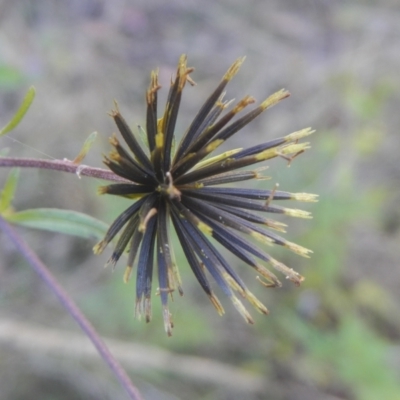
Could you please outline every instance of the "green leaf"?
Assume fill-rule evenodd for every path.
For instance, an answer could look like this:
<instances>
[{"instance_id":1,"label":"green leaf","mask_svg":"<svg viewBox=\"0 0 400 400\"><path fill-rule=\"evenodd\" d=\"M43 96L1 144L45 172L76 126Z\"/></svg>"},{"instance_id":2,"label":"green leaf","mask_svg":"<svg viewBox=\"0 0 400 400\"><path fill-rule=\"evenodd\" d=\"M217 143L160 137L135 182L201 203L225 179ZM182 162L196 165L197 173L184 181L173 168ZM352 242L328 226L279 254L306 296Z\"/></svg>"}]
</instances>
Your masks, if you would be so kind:
<instances>
[{"instance_id":1,"label":"green leaf","mask_svg":"<svg viewBox=\"0 0 400 400\"><path fill-rule=\"evenodd\" d=\"M92 132L89 136L85 141L79 153L75 159L73 161L74 164L80 164L83 160L92 146L97 136L97 132Z\"/></svg>"},{"instance_id":2,"label":"green leaf","mask_svg":"<svg viewBox=\"0 0 400 400\"><path fill-rule=\"evenodd\" d=\"M7 133L16 127L20 122L28 110L35 96L35 89L32 85L28 90L23 101L22 102L19 108L12 118L9 123L0 130L0 136L1 136Z\"/></svg>"},{"instance_id":3,"label":"green leaf","mask_svg":"<svg viewBox=\"0 0 400 400\"><path fill-rule=\"evenodd\" d=\"M107 224L83 213L68 210L48 208L40 208L36 209L25 210L8 215L6 218L9 222L27 227L72 235L84 238L95 238L99 240L103 238L108 228Z\"/></svg>"},{"instance_id":4,"label":"green leaf","mask_svg":"<svg viewBox=\"0 0 400 400\"><path fill-rule=\"evenodd\" d=\"M17 184L19 175L19 168L15 168L10 171L10 172L7 179L3 189L0 194L0 214L4 213L11 205L13 199Z\"/></svg>"}]
</instances>

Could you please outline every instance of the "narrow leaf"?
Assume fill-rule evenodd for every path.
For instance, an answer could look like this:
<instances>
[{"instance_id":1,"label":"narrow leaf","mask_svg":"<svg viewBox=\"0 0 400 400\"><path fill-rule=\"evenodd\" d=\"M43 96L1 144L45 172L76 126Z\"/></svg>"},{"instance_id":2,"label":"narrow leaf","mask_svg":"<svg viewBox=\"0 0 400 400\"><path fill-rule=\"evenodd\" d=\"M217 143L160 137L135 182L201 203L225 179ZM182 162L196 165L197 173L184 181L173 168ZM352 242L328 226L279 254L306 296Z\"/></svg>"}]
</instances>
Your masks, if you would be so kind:
<instances>
[{"instance_id":1,"label":"narrow leaf","mask_svg":"<svg viewBox=\"0 0 400 400\"><path fill-rule=\"evenodd\" d=\"M19 176L19 169L15 168L10 171L10 172L7 179L3 189L0 194L0 214L6 211L11 205L13 199L17 184Z\"/></svg>"},{"instance_id":2,"label":"narrow leaf","mask_svg":"<svg viewBox=\"0 0 400 400\"><path fill-rule=\"evenodd\" d=\"M32 85L28 90L23 101L22 102L19 108L7 125L3 127L0 131L0 136L1 136L9 132L15 128L20 122L28 110L35 96L35 89Z\"/></svg>"},{"instance_id":3,"label":"narrow leaf","mask_svg":"<svg viewBox=\"0 0 400 400\"><path fill-rule=\"evenodd\" d=\"M108 228L107 224L83 213L68 210L47 208L38 208L17 212L7 216L6 219L10 222L27 227L61 233L67 234L84 238L94 238L99 239L103 238L106 233Z\"/></svg>"},{"instance_id":4,"label":"narrow leaf","mask_svg":"<svg viewBox=\"0 0 400 400\"><path fill-rule=\"evenodd\" d=\"M97 132L92 132L89 136L85 141L79 153L73 161L74 164L80 164L83 160L89 151L93 144L97 136Z\"/></svg>"}]
</instances>

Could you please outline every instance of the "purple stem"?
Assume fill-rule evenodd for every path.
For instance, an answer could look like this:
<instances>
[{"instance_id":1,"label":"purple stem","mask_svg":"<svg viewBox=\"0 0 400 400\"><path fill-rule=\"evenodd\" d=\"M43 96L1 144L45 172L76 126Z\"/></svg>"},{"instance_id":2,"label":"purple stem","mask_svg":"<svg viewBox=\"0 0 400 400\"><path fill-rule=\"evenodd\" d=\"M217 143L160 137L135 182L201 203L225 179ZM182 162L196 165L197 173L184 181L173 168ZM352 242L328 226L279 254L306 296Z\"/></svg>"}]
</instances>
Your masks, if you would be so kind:
<instances>
[{"instance_id":1,"label":"purple stem","mask_svg":"<svg viewBox=\"0 0 400 400\"><path fill-rule=\"evenodd\" d=\"M0 157L0 167L15 167L38 168L62 171L76 174L79 176L88 176L106 180L122 182L126 182L126 180L118 176L109 170L87 166L82 164L75 164L71 161L67 160L50 160L44 159L22 158L4 157Z\"/></svg>"},{"instance_id":2,"label":"purple stem","mask_svg":"<svg viewBox=\"0 0 400 400\"><path fill-rule=\"evenodd\" d=\"M141 400L142 398L138 390L133 384L125 371L119 363L113 356L92 325L61 285L57 281L46 266L17 233L13 227L5 220L0 215L0 228L5 232L25 258L46 284L58 298L61 303L75 320L91 341L103 359L108 365L127 392L129 396L132 400Z\"/></svg>"}]
</instances>

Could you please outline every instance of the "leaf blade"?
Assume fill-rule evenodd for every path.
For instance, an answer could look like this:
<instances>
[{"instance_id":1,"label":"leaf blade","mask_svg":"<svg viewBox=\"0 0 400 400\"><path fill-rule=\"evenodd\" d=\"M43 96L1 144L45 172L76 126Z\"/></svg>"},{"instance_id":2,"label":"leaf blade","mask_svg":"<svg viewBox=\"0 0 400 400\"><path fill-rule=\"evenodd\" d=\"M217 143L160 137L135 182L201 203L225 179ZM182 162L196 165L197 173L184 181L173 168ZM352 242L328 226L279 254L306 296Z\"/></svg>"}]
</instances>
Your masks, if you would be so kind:
<instances>
[{"instance_id":1,"label":"leaf blade","mask_svg":"<svg viewBox=\"0 0 400 400\"><path fill-rule=\"evenodd\" d=\"M97 137L97 133L96 131L91 133L85 141L79 153L72 162L75 164L80 164L86 156L89 151L93 145Z\"/></svg>"},{"instance_id":2,"label":"leaf blade","mask_svg":"<svg viewBox=\"0 0 400 400\"><path fill-rule=\"evenodd\" d=\"M101 239L106 233L108 228L107 224L83 213L69 210L46 208L39 208L37 209L30 209L21 211L8 215L6 218L9 222L30 228L39 229L76 236L83 238L90 239L94 238Z\"/></svg>"},{"instance_id":3,"label":"leaf blade","mask_svg":"<svg viewBox=\"0 0 400 400\"><path fill-rule=\"evenodd\" d=\"M13 168L10 172L8 176L5 184L3 189L0 194L0 215L8 210L11 205L15 192L19 176L19 168Z\"/></svg>"},{"instance_id":4,"label":"leaf blade","mask_svg":"<svg viewBox=\"0 0 400 400\"><path fill-rule=\"evenodd\" d=\"M28 90L20 106L14 115L11 119L0 131L0 137L4 135L14 129L20 122L30 107L32 103L35 96L36 91L34 87L32 85Z\"/></svg>"}]
</instances>

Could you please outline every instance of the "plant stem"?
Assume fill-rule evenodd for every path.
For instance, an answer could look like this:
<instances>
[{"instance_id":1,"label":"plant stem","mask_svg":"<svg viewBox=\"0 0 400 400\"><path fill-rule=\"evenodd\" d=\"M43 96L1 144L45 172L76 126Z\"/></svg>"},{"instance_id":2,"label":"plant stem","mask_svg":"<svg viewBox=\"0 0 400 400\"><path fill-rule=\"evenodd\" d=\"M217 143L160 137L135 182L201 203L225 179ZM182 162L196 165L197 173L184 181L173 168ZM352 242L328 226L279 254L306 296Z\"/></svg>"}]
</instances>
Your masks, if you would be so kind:
<instances>
[{"instance_id":1,"label":"plant stem","mask_svg":"<svg viewBox=\"0 0 400 400\"><path fill-rule=\"evenodd\" d=\"M119 363L113 356L92 325L75 303L64 288L58 282L47 267L17 233L13 227L5 220L0 215L0 227L13 242L17 248L40 277L58 298L63 306L75 320L91 341L103 359L108 365L127 392L129 396L132 400L141 400L142 398L138 390L133 384L125 371Z\"/></svg>"},{"instance_id":2,"label":"plant stem","mask_svg":"<svg viewBox=\"0 0 400 400\"><path fill-rule=\"evenodd\" d=\"M55 170L78 174L78 176L86 176L98 178L111 181L126 182L126 180L118 176L109 170L87 166L82 164L75 164L71 161L67 160L52 160L44 159L24 158L4 157L0 157L0 167L16 167L35 168Z\"/></svg>"}]
</instances>

